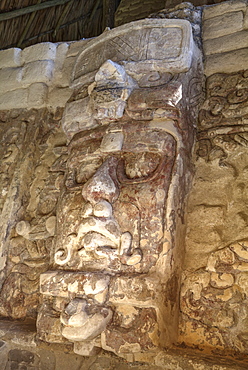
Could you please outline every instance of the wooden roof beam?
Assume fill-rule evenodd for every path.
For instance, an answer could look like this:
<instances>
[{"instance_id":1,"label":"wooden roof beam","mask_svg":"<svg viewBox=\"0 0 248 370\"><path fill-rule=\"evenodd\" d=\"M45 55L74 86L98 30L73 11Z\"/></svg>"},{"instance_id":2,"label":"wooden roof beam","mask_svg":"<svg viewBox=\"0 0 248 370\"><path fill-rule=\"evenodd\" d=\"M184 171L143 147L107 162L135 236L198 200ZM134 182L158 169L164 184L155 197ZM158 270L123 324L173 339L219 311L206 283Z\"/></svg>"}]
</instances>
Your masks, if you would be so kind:
<instances>
[{"instance_id":1,"label":"wooden roof beam","mask_svg":"<svg viewBox=\"0 0 248 370\"><path fill-rule=\"evenodd\" d=\"M71 0L52 0L41 3L33 5L23 8L18 9L13 11L4 13L0 13L0 21L8 20L11 19L30 13L45 9L51 7L64 4L70 1Z\"/></svg>"}]
</instances>

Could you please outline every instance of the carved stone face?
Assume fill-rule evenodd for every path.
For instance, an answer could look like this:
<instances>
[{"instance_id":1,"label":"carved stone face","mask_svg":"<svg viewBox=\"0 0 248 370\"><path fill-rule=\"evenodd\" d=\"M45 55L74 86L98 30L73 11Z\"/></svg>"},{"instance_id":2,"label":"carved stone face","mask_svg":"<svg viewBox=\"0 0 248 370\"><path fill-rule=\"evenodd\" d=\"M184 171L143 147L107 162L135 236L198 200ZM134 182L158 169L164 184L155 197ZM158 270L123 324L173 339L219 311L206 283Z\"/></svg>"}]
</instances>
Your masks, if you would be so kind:
<instances>
[{"instance_id":1,"label":"carved stone face","mask_svg":"<svg viewBox=\"0 0 248 370\"><path fill-rule=\"evenodd\" d=\"M128 122L123 125L117 125L110 128L100 128L76 135L70 144L70 151L64 192L62 198L57 231L57 249L55 253L55 264L69 270L121 272L147 272L156 262L161 251L161 244L163 240L165 203L170 184L172 171L176 153L176 141L172 135L156 127L151 127L145 122Z\"/></svg>"},{"instance_id":2,"label":"carved stone face","mask_svg":"<svg viewBox=\"0 0 248 370\"><path fill-rule=\"evenodd\" d=\"M183 214L185 198L190 182L190 167L188 159L193 141L191 118L195 116L187 105L191 100L190 79L195 70L189 71L191 58L182 58L178 53L171 55L166 48L162 51L151 41L155 59L147 60L149 53L144 54L147 44L146 38L144 49L139 40L134 50L135 58L119 49L119 34L113 35L118 54L111 61L106 53L99 66L89 71L85 52L78 59L72 77L74 91L65 108L62 123L63 129L69 140L64 183L57 206L52 270L41 275L41 289L44 299L38 322L38 329L41 339L62 342L67 339L74 343L74 351L82 355L91 354L94 347L102 347L124 357L169 345L177 340L179 276L184 235ZM181 22L173 31L185 36L183 57L192 43L187 24ZM54 337L44 330L50 317L48 325ZM131 28L127 40L134 35ZM87 43L87 52L92 52ZM106 47L110 44L104 38ZM154 27L154 22L148 26Z\"/></svg>"},{"instance_id":3,"label":"carved stone face","mask_svg":"<svg viewBox=\"0 0 248 370\"><path fill-rule=\"evenodd\" d=\"M119 274L129 277L133 273L147 273L156 263L161 253L164 233L166 201L176 155L176 140L172 135L158 127L143 121L141 122L128 122L99 128L76 135L69 145L69 154L64 191L62 195L58 215L56 248L54 261L56 269L81 271L86 279L90 272L89 289L84 287L84 295L80 294L67 305L61 314L62 334L65 338L75 342L89 341L95 338L105 330L113 315L113 307L111 307L111 299L115 299L110 292L115 290L116 281L99 278L99 271L112 275ZM76 276L71 275L69 279L70 284L76 284ZM69 272L65 271L64 279Z\"/></svg>"}]
</instances>

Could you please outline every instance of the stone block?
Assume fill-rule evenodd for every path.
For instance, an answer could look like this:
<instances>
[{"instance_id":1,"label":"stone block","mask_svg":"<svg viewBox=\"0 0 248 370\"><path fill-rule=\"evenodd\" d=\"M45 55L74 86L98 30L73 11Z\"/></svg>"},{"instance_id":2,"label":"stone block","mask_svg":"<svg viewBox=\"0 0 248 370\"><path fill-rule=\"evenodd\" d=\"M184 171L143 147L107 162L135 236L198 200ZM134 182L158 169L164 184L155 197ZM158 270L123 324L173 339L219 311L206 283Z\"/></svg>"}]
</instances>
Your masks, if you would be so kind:
<instances>
[{"instance_id":1,"label":"stone block","mask_svg":"<svg viewBox=\"0 0 248 370\"><path fill-rule=\"evenodd\" d=\"M37 330L39 339L52 343L63 343L64 339L61 334L61 323L59 317L54 316L50 316L48 312L42 307L37 322Z\"/></svg>"},{"instance_id":2,"label":"stone block","mask_svg":"<svg viewBox=\"0 0 248 370\"><path fill-rule=\"evenodd\" d=\"M28 106L31 108L39 108L45 105L47 100L47 98L48 88L46 84L42 83L35 83L30 86L28 90L29 90L28 95Z\"/></svg>"},{"instance_id":3,"label":"stone block","mask_svg":"<svg viewBox=\"0 0 248 370\"><path fill-rule=\"evenodd\" d=\"M248 7L247 9L244 16L244 29L248 29Z\"/></svg>"},{"instance_id":4,"label":"stone block","mask_svg":"<svg viewBox=\"0 0 248 370\"><path fill-rule=\"evenodd\" d=\"M204 44L204 51L206 55L217 54L239 49L246 48L248 47L248 30L243 30L245 31L236 32L236 33L220 37L216 39L210 39L205 41Z\"/></svg>"},{"instance_id":5,"label":"stone block","mask_svg":"<svg viewBox=\"0 0 248 370\"><path fill-rule=\"evenodd\" d=\"M241 11L245 11L246 10L247 2L244 0L230 0L232 1L227 1L209 6L205 7L203 11L203 21L205 20L223 15L226 13Z\"/></svg>"},{"instance_id":6,"label":"stone block","mask_svg":"<svg viewBox=\"0 0 248 370\"><path fill-rule=\"evenodd\" d=\"M72 42L70 43L69 48L67 55L67 57L76 56L82 51L85 46L90 40L91 39L81 39L83 40Z\"/></svg>"},{"instance_id":7,"label":"stone block","mask_svg":"<svg viewBox=\"0 0 248 370\"><path fill-rule=\"evenodd\" d=\"M243 14L242 10L237 12L227 13L223 15L209 19L204 22L203 23L203 40L213 39L226 35L240 31L243 29Z\"/></svg>"},{"instance_id":8,"label":"stone block","mask_svg":"<svg viewBox=\"0 0 248 370\"><path fill-rule=\"evenodd\" d=\"M55 66L55 76L54 74L55 79L54 82L55 86L62 87L68 87L70 83L72 73L76 59L76 57L67 57L64 61L62 66L59 68L57 69Z\"/></svg>"},{"instance_id":9,"label":"stone block","mask_svg":"<svg viewBox=\"0 0 248 370\"><path fill-rule=\"evenodd\" d=\"M61 87L68 86L68 84L64 85L63 84L63 67L68 49L68 43L62 43L58 45L56 55L54 70L54 76L53 83L57 86Z\"/></svg>"},{"instance_id":10,"label":"stone block","mask_svg":"<svg viewBox=\"0 0 248 370\"><path fill-rule=\"evenodd\" d=\"M72 92L71 91L70 89L65 87L66 88L55 88L49 92L48 101L48 105L55 108L58 107L64 107L66 103L70 97Z\"/></svg>"},{"instance_id":11,"label":"stone block","mask_svg":"<svg viewBox=\"0 0 248 370\"><path fill-rule=\"evenodd\" d=\"M25 108L27 107L28 97L28 89L19 89L11 91L10 91L0 96L0 110L4 110L18 108Z\"/></svg>"},{"instance_id":12,"label":"stone block","mask_svg":"<svg viewBox=\"0 0 248 370\"><path fill-rule=\"evenodd\" d=\"M19 68L4 68L1 70L0 71L0 89L1 93L7 92L12 90L17 89L21 87L21 83L22 75L23 71L21 67L17 67Z\"/></svg>"},{"instance_id":13,"label":"stone block","mask_svg":"<svg viewBox=\"0 0 248 370\"><path fill-rule=\"evenodd\" d=\"M30 46L24 49L22 53L22 59L23 63L28 63L40 60L54 60L56 56L56 52L57 44L52 43L48 42L44 42L46 43L41 43Z\"/></svg>"},{"instance_id":14,"label":"stone block","mask_svg":"<svg viewBox=\"0 0 248 370\"><path fill-rule=\"evenodd\" d=\"M81 130L85 130L90 128L94 128L97 124L94 121L91 113L89 110L89 97L71 102L67 104L65 110L62 121L62 126L65 133L70 138L77 132Z\"/></svg>"},{"instance_id":15,"label":"stone block","mask_svg":"<svg viewBox=\"0 0 248 370\"><path fill-rule=\"evenodd\" d=\"M221 54L218 54L207 56L205 60L205 76L209 76L215 73L230 73L239 71L248 68L248 48L244 48L246 49L241 49L234 51Z\"/></svg>"},{"instance_id":16,"label":"stone block","mask_svg":"<svg viewBox=\"0 0 248 370\"><path fill-rule=\"evenodd\" d=\"M38 61L25 64L23 68L23 77L22 82L23 86L26 86L34 83L41 82L48 84L49 84L53 76L54 65L53 61L42 60L44 61Z\"/></svg>"},{"instance_id":17,"label":"stone block","mask_svg":"<svg viewBox=\"0 0 248 370\"><path fill-rule=\"evenodd\" d=\"M0 68L17 67L21 65L21 56L22 50L18 48L12 48L10 49L4 50L0 50Z\"/></svg>"}]
</instances>

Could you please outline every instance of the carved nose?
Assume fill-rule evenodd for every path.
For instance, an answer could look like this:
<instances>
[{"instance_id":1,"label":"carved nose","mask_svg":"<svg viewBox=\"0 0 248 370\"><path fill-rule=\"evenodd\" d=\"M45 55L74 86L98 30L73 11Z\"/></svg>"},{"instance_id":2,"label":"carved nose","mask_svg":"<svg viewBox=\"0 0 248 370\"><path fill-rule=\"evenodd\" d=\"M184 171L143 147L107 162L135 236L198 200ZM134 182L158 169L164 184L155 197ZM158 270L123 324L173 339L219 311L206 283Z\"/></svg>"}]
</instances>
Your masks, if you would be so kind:
<instances>
[{"instance_id":1,"label":"carved nose","mask_svg":"<svg viewBox=\"0 0 248 370\"><path fill-rule=\"evenodd\" d=\"M82 192L84 199L94 204L98 202L102 199L104 199L111 203L112 203L118 198L119 194L119 188L117 179L116 175L117 159L113 157L107 159L91 178L84 184Z\"/></svg>"}]
</instances>

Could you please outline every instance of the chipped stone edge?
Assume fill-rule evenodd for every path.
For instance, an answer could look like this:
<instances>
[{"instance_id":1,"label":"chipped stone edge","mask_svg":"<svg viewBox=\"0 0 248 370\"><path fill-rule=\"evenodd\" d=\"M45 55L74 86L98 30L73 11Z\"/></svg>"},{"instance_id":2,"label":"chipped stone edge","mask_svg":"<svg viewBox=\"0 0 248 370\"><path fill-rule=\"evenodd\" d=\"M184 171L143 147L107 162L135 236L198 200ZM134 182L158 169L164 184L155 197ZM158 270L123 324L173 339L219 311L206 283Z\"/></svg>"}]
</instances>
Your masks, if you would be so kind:
<instances>
[{"instance_id":1,"label":"chipped stone edge","mask_svg":"<svg viewBox=\"0 0 248 370\"><path fill-rule=\"evenodd\" d=\"M191 24L187 20L177 19L145 19L143 20L131 22L106 32L96 38L91 40L85 47L79 55L75 64L72 76L72 85L74 88L82 83L84 75L81 73L81 66L86 54L93 48L111 40L116 37L130 33L133 31L150 28L168 28L177 27L182 30L182 43L180 55L178 57L165 60L153 60L153 65L163 72L175 72L173 73L185 72L190 69L194 47ZM151 65L151 60L136 62L134 63L143 66L147 64ZM124 66L132 65L133 62L126 62Z\"/></svg>"}]
</instances>

